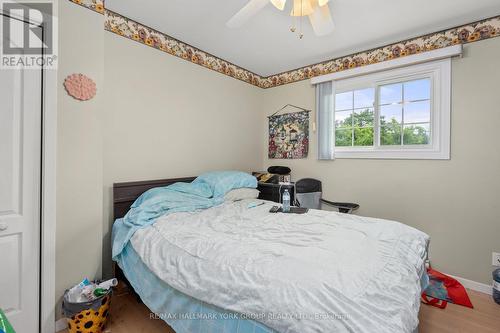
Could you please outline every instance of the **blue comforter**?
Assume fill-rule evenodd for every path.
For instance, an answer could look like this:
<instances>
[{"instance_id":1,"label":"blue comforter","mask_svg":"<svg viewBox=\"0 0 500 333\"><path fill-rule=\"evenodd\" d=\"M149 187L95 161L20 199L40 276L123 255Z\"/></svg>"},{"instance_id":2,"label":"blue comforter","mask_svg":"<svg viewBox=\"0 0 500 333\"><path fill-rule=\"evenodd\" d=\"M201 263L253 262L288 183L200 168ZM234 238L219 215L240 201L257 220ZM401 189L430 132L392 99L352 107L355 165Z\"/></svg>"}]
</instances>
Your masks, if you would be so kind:
<instances>
[{"instance_id":1,"label":"blue comforter","mask_svg":"<svg viewBox=\"0 0 500 333\"><path fill-rule=\"evenodd\" d=\"M244 172L232 171L221 171L207 173L198 177L191 183L177 183L164 187L154 188L144 193L133 203L129 212L122 218L116 220L113 226L112 233L112 254L114 261L123 250L131 238L138 229L146 227L154 223L158 217L167 214L177 212L191 212L196 210L205 209L221 204L224 199L224 195L229 191L233 189L246 187L251 188L257 188L257 182L256 178Z\"/></svg>"}]
</instances>

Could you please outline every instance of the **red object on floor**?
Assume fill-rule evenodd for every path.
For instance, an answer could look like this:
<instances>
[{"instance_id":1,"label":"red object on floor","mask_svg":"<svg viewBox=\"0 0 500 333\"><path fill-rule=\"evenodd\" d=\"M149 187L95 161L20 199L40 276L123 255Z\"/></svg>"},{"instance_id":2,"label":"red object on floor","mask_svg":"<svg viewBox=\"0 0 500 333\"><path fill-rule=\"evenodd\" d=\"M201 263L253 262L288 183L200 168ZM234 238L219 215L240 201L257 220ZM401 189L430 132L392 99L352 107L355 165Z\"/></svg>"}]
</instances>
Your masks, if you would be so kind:
<instances>
[{"instance_id":1,"label":"red object on floor","mask_svg":"<svg viewBox=\"0 0 500 333\"><path fill-rule=\"evenodd\" d=\"M449 301L453 303L471 308L474 308L469 298L465 288L455 279L435 270L431 268L427 268L427 272L430 278L436 280L441 281L446 289L447 293L447 299L436 298L426 294L425 291L422 294L422 300L424 303L444 309Z\"/></svg>"},{"instance_id":2,"label":"red object on floor","mask_svg":"<svg viewBox=\"0 0 500 333\"><path fill-rule=\"evenodd\" d=\"M422 293L421 298L422 302L425 304L440 308L441 309L447 308L446 307L448 302L447 301L436 298L429 296L428 296L424 293Z\"/></svg>"}]
</instances>

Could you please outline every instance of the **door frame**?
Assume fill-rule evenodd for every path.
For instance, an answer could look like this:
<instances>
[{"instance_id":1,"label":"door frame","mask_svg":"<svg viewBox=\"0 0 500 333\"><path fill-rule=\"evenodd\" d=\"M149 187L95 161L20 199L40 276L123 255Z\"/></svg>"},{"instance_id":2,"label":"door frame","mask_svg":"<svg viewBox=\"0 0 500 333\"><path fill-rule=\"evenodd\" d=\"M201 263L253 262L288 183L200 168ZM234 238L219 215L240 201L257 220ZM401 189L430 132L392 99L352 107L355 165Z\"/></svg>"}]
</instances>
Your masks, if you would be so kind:
<instances>
[{"instance_id":1,"label":"door frame","mask_svg":"<svg viewBox=\"0 0 500 333\"><path fill-rule=\"evenodd\" d=\"M43 333L55 333L55 306L56 302L55 291L55 280L56 258L55 254L56 244L56 177L57 155L57 85L58 73L57 69L49 69L42 67L41 97L42 101L40 109L42 115L41 120L41 172L40 179L41 183L40 204L40 231L39 240L40 244L39 291L39 330ZM53 2L53 8L52 23L57 26L57 13L58 9L57 2ZM0 7L0 15L6 17L28 21L23 17L17 17L11 14L7 15ZM44 32L44 23L30 19L29 23L40 26Z\"/></svg>"},{"instance_id":2,"label":"door frame","mask_svg":"<svg viewBox=\"0 0 500 333\"><path fill-rule=\"evenodd\" d=\"M57 199L56 195L57 161L57 99L58 73L56 69L44 69L43 70L43 101L42 108L43 112L42 125L42 173L41 177L42 181L41 227L40 240L41 247L40 288L40 331L43 333L55 333L55 320L56 316L55 311L56 297L55 293L56 251L56 203ZM57 3L54 2L54 10L57 11ZM57 22L55 18L53 22Z\"/></svg>"}]
</instances>

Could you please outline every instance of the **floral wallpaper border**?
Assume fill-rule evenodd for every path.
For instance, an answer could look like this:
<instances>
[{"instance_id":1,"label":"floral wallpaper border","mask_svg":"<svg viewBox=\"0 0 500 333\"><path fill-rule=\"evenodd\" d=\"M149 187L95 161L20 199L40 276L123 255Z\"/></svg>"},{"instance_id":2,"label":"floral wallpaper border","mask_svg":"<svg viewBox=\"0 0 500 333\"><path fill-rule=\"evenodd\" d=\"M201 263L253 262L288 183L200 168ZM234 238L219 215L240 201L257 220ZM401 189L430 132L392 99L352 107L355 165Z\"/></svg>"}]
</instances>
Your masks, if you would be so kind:
<instances>
[{"instance_id":1,"label":"floral wallpaper border","mask_svg":"<svg viewBox=\"0 0 500 333\"><path fill-rule=\"evenodd\" d=\"M265 77L259 75L153 29L104 8L104 0L69 0L75 3L105 15L105 29L118 35L128 38L207 68L265 89L296 82L318 76L334 73L344 70L368 65L459 44L465 44L500 36L500 16L495 17L400 42L377 48L307 66L297 69Z\"/></svg>"},{"instance_id":2,"label":"floral wallpaper border","mask_svg":"<svg viewBox=\"0 0 500 333\"><path fill-rule=\"evenodd\" d=\"M101 14L104 14L105 11L104 0L68 0L74 3L82 6Z\"/></svg>"}]
</instances>

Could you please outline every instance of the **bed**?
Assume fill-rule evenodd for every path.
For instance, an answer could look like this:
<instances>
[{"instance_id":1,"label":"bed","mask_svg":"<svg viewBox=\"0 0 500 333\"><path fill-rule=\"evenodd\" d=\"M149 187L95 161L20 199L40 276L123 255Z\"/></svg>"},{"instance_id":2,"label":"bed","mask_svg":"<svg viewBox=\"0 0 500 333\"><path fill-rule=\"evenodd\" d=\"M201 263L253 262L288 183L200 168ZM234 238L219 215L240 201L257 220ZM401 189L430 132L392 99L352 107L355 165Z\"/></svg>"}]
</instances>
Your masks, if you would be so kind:
<instances>
[{"instance_id":1,"label":"bed","mask_svg":"<svg viewBox=\"0 0 500 333\"><path fill-rule=\"evenodd\" d=\"M259 200L243 200L234 202L223 202L208 208L185 212L175 212L158 217L149 226L137 229L115 260L118 266L117 273L122 274L148 308L169 324L177 333L231 332L413 332L417 329L421 289L426 286L425 261L428 236L417 230L396 222L331 212L311 210L307 215L269 214L269 208L275 203L267 202L251 209L249 204ZM116 219L122 218L137 198L145 191L179 182L190 183L195 177L114 184L114 213Z\"/></svg>"}]
</instances>

